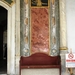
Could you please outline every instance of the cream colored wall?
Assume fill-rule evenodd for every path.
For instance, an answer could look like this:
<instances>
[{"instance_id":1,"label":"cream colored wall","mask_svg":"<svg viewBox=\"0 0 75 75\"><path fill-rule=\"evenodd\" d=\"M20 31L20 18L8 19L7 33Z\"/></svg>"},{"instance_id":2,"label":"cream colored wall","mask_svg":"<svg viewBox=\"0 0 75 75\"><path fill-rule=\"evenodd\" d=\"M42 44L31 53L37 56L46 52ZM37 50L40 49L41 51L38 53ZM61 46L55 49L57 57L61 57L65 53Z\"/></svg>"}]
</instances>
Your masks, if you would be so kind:
<instances>
[{"instance_id":1,"label":"cream colored wall","mask_svg":"<svg viewBox=\"0 0 75 75\"><path fill-rule=\"evenodd\" d=\"M72 52L74 52L75 54L75 0L66 0L66 11L67 25L67 38L68 46L68 50L69 52L71 47L72 48Z\"/></svg>"},{"instance_id":2,"label":"cream colored wall","mask_svg":"<svg viewBox=\"0 0 75 75\"><path fill-rule=\"evenodd\" d=\"M61 40L60 42L63 42L64 45L66 45L67 48L66 50L63 49L60 51L60 55L61 55L62 75L70 75L70 73L68 71L66 71L66 64L65 64L65 60L66 58L65 58L65 54L69 52L71 47L73 52L75 52L75 47L74 44L75 44L75 35L74 32L75 32L75 21L74 20L75 20L75 17L74 16L75 16L75 1L74 0L60 0L60 3L62 1L66 3L62 3L62 9L60 9L61 20L60 21L61 22L61 26L60 26L63 33L62 32L60 37L61 38L60 40ZM65 31L66 30L66 34L62 35ZM64 35L65 35L66 38L65 37L66 41L63 38L64 38ZM73 74L75 70L73 69ZM62 13L61 13L61 10L62 10ZM62 28L65 27L65 29ZM64 9L63 11L62 9ZM62 16L61 14L63 14ZM63 19L64 17L65 19ZM64 41L66 42L64 43ZM61 44L62 47L62 44ZM64 7L64 6L66 6ZM63 41L62 40L63 39ZM65 5L64 5L65 4ZM65 12L64 12L65 11ZM64 14L65 13L65 14ZM66 23L65 22L66 22ZM65 27L66 26L66 27Z\"/></svg>"}]
</instances>

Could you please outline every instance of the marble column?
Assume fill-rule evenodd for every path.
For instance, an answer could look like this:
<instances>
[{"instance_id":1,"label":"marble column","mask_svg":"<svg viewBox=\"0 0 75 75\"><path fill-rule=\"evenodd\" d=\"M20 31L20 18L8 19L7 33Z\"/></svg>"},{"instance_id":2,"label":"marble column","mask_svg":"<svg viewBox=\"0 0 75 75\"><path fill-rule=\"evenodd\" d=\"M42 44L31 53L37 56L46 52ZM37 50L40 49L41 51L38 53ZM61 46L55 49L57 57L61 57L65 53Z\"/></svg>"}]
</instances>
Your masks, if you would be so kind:
<instances>
[{"instance_id":1,"label":"marble column","mask_svg":"<svg viewBox=\"0 0 75 75\"><path fill-rule=\"evenodd\" d=\"M61 62L62 70L61 68L62 72L62 75L67 74L65 75L69 75L69 74L66 70L66 65L65 60L66 60L65 56L67 52L67 34L66 25L67 27L66 22L66 0L59 0L59 5L60 9L59 7L60 11L60 50Z\"/></svg>"},{"instance_id":2,"label":"marble column","mask_svg":"<svg viewBox=\"0 0 75 75\"><path fill-rule=\"evenodd\" d=\"M50 9L50 55L53 56L59 55L59 41L60 43L59 38L59 0L51 0L50 5L51 6Z\"/></svg>"},{"instance_id":3,"label":"marble column","mask_svg":"<svg viewBox=\"0 0 75 75\"><path fill-rule=\"evenodd\" d=\"M20 54L20 0L16 0L15 4L16 2L16 7L15 5L16 9L15 13L16 15L15 14L16 18L16 27L15 25L16 29L15 28L16 32L15 35L16 33L16 38L15 43L16 41L15 48L16 46L15 57L15 75L19 75L19 66Z\"/></svg>"},{"instance_id":4,"label":"marble column","mask_svg":"<svg viewBox=\"0 0 75 75\"><path fill-rule=\"evenodd\" d=\"M67 50L67 39L66 35L67 37L66 28L66 0L59 0L59 5L60 9L59 7L60 11L60 50Z\"/></svg>"},{"instance_id":5,"label":"marble column","mask_svg":"<svg viewBox=\"0 0 75 75\"><path fill-rule=\"evenodd\" d=\"M21 51L21 56L28 56L30 52L29 48L30 50L29 45L30 47L29 40L29 21L28 23L29 19L29 3L28 5L29 1L28 3L29 0L22 0L24 1L20 1L20 3L21 7L20 5L21 12L20 10L20 15L21 19L20 17L21 22L20 25L21 23L20 28L20 42L21 40L20 46L20 51L21 49L20 53Z\"/></svg>"}]
</instances>

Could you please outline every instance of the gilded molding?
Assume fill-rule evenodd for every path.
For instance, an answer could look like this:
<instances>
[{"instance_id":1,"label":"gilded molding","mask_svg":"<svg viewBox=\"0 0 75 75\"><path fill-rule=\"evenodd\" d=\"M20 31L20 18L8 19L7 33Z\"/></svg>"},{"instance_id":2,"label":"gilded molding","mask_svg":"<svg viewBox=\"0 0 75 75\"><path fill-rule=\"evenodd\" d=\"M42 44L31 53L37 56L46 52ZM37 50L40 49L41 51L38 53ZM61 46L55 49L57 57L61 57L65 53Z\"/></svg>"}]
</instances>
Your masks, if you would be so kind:
<instances>
[{"instance_id":1,"label":"gilded molding","mask_svg":"<svg viewBox=\"0 0 75 75\"><path fill-rule=\"evenodd\" d=\"M24 0L25 4L28 4L28 0Z\"/></svg>"},{"instance_id":2,"label":"gilded molding","mask_svg":"<svg viewBox=\"0 0 75 75\"><path fill-rule=\"evenodd\" d=\"M59 50L68 50L68 48L66 47L60 47Z\"/></svg>"},{"instance_id":3,"label":"gilded molding","mask_svg":"<svg viewBox=\"0 0 75 75\"><path fill-rule=\"evenodd\" d=\"M12 5L16 3L14 2L16 1L12 0L12 3L10 5L7 1L3 0L0 0L3 2L9 6L9 7L14 6Z\"/></svg>"},{"instance_id":4,"label":"gilded molding","mask_svg":"<svg viewBox=\"0 0 75 75\"><path fill-rule=\"evenodd\" d=\"M11 0L14 1L9 5L12 6L15 4L15 0Z\"/></svg>"},{"instance_id":5,"label":"gilded molding","mask_svg":"<svg viewBox=\"0 0 75 75\"><path fill-rule=\"evenodd\" d=\"M64 0L59 0L60 13L60 46L63 50L63 48L67 46L67 41L66 28L66 7L65 9L66 1ZM67 48L65 48L65 49L66 49Z\"/></svg>"}]
</instances>

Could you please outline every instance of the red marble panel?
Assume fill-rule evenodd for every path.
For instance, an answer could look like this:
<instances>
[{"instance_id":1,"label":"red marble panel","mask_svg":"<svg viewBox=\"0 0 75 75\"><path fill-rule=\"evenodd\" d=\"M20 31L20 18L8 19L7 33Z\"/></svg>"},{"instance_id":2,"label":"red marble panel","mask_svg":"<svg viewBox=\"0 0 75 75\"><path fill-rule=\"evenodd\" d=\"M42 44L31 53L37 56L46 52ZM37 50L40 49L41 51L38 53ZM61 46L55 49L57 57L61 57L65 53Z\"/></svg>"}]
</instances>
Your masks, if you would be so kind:
<instances>
[{"instance_id":1,"label":"red marble panel","mask_svg":"<svg viewBox=\"0 0 75 75\"><path fill-rule=\"evenodd\" d=\"M48 8L31 8L31 52L32 54L38 52L43 52L49 54L49 17Z\"/></svg>"}]
</instances>

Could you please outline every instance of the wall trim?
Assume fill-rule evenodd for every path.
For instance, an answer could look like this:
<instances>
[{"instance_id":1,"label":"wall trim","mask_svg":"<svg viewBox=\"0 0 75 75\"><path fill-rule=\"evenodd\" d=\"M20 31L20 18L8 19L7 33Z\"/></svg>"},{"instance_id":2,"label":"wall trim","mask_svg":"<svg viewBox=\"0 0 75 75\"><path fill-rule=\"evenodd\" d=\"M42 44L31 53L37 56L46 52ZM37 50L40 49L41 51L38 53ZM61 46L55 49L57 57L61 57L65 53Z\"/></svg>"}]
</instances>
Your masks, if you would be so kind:
<instances>
[{"instance_id":1,"label":"wall trim","mask_svg":"<svg viewBox=\"0 0 75 75\"><path fill-rule=\"evenodd\" d=\"M8 12L7 15L8 15L7 18L7 55L8 53L7 58L7 74L15 74L15 5L14 5L11 7L6 3L1 0L0 1L0 6L4 7ZM14 18L13 19L13 17L14 17Z\"/></svg>"},{"instance_id":2,"label":"wall trim","mask_svg":"<svg viewBox=\"0 0 75 75\"><path fill-rule=\"evenodd\" d=\"M59 50L68 50L68 48L66 47L60 47Z\"/></svg>"}]
</instances>

